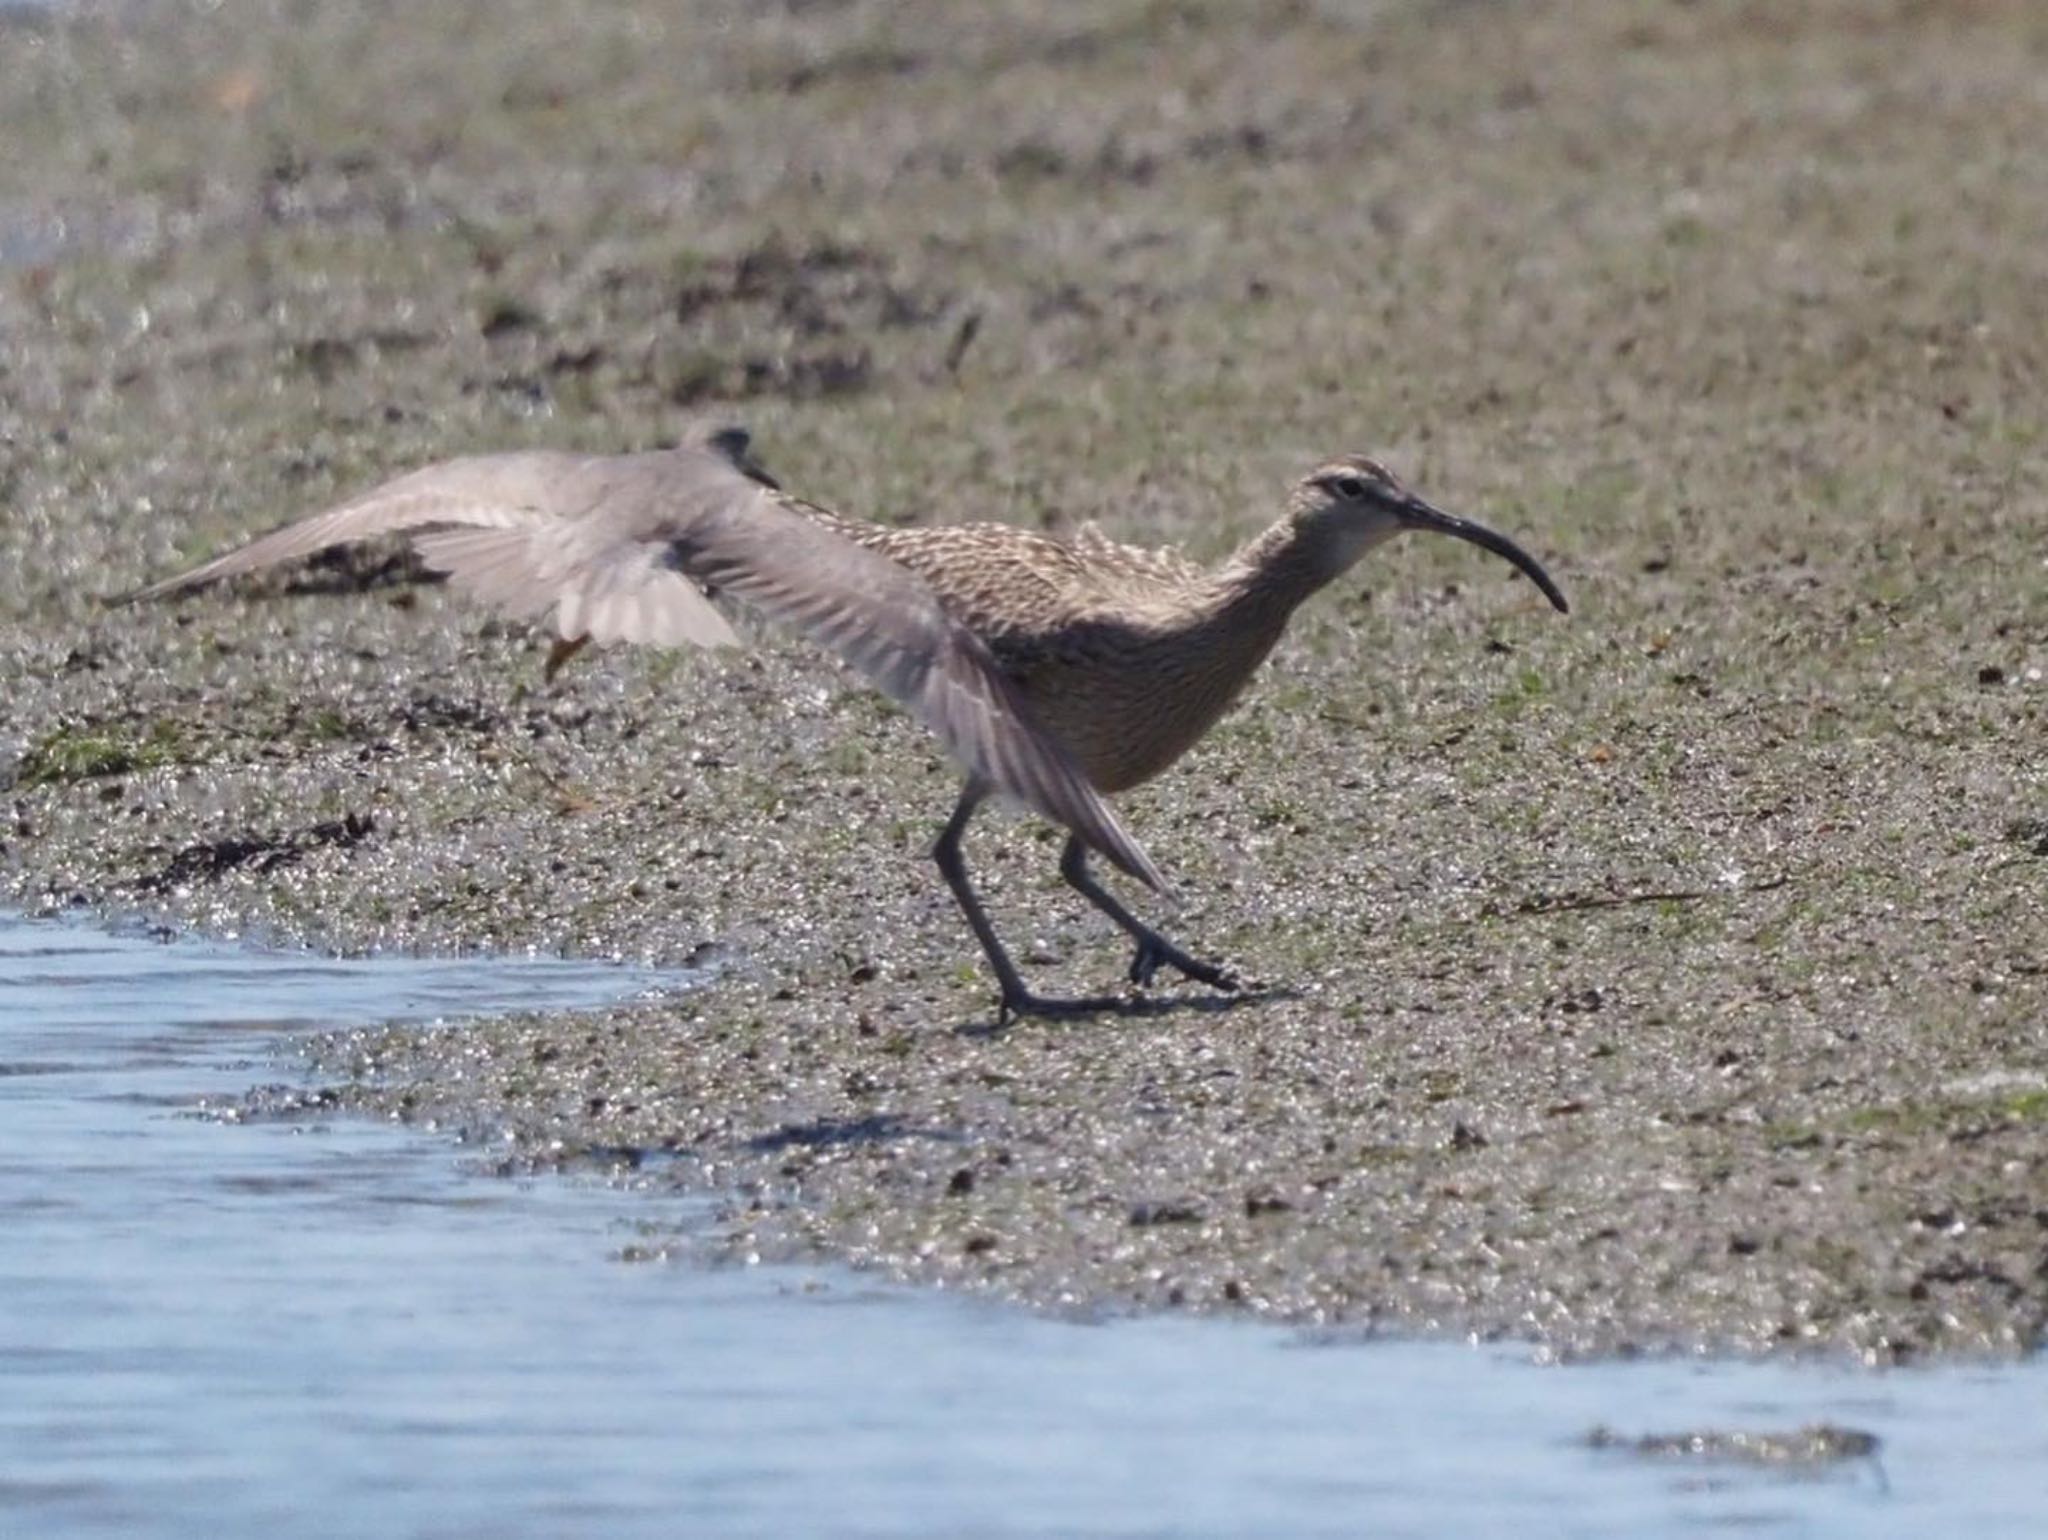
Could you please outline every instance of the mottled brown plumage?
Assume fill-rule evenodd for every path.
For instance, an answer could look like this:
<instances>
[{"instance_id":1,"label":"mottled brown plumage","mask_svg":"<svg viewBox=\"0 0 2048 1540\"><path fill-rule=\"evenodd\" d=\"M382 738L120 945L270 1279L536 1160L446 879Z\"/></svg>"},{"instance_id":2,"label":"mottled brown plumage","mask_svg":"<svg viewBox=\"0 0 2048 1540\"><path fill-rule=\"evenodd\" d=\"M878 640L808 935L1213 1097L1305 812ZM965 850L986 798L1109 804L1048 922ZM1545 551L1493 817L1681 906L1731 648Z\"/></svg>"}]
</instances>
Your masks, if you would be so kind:
<instances>
[{"instance_id":1,"label":"mottled brown plumage","mask_svg":"<svg viewBox=\"0 0 2048 1540\"><path fill-rule=\"evenodd\" d=\"M1143 986L1162 963L1220 989L1237 987L1229 971L1187 955L1127 912L1086 870L1090 848L1162 892L1161 874L1102 799L1159 774L1199 739L1229 707L1282 633L1295 607L1382 540L1405 529L1434 529L1481 545L1515 562L1561 611L1564 599L1536 561L1503 537L1430 507L1369 458L1343 456L1297 482L1284 517L1214 571L1172 552L1119 545L1090 527L1068 541L995 523L909 529L859 522L787 494L748 457L746 434L729 428L681 449L620 457L529 453L458 459L418 471L131 595L149 599L379 534L403 533L458 586L515 615L555 612L558 660L590 640L723 646L738 640L710 597L730 598L821 643L919 716L967 769L967 785L934 854L1001 983L1003 1012L1096 1009L1118 1001L1047 1001L1026 989L966 877L959 841L978 803L992 790L1012 797L1071 830L1061 873L1137 942L1129 976Z\"/></svg>"}]
</instances>

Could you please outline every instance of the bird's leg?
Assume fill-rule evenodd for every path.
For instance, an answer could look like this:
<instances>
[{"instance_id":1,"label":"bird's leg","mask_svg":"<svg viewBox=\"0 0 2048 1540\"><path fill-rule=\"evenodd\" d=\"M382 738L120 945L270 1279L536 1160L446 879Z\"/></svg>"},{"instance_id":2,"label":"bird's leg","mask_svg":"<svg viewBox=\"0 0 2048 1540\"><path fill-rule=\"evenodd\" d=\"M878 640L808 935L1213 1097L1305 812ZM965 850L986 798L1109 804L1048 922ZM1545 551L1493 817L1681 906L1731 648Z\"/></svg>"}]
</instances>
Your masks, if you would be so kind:
<instances>
[{"instance_id":1,"label":"bird's leg","mask_svg":"<svg viewBox=\"0 0 2048 1540\"><path fill-rule=\"evenodd\" d=\"M1013 1015L1076 1015L1118 1009L1124 1002L1113 998L1081 999L1052 999L1035 995L1026 986L999 939L968 879L960 843L971 817L990 788L970 778L952 816L935 845L933 857L981 945L999 981L1001 1000L998 1021L1002 1025Z\"/></svg>"},{"instance_id":2,"label":"bird's leg","mask_svg":"<svg viewBox=\"0 0 2048 1540\"><path fill-rule=\"evenodd\" d=\"M1060 863L1061 877L1137 942L1129 974L1131 981L1141 987L1148 985L1160 964L1171 965L1186 977L1226 992L1235 992L1241 984L1233 970L1192 957L1126 910L1114 896L1096 882L1087 866L1087 847L1078 835L1070 835Z\"/></svg>"},{"instance_id":3,"label":"bird's leg","mask_svg":"<svg viewBox=\"0 0 2048 1540\"><path fill-rule=\"evenodd\" d=\"M544 682L551 683L562 668L590 642L588 633L572 639L559 637L554 641L544 667Z\"/></svg>"},{"instance_id":4,"label":"bird's leg","mask_svg":"<svg viewBox=\"0 0 2048 1540\"><path fill-rule=\"evenodd\" d=\"M970 780L964 790L953 814L934 847L934 859L985 952L1000 984L1005 1017L1013 1008L1013 1001L1024 1000L1030 995L993 928L969 881L960 842L975 810L987 792L981 783Z\"/></svg>"}]
</instances>

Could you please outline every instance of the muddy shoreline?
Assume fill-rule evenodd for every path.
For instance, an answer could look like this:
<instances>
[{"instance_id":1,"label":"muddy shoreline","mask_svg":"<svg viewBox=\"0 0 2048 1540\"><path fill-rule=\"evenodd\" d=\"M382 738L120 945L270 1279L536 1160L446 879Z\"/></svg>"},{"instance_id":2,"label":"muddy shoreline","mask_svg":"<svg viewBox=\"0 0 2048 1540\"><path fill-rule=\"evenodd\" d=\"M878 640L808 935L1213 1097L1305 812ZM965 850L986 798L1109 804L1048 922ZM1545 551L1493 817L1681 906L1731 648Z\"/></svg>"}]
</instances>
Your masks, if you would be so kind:
<instances>
[{"instance_id":1,"label":"muddy shoreline","mask_svg":"<svg viewBox=\"0 0 2048 1540\"><path fill-rule=\"evenodd\" d=\"M0 177L0 751L0 902L88 905L344 947L537 949L712 965L715 981L667 1007L324 1038L315 1057L346 1106L477 1131L512 1165L613 1163L733 1193L715 1250L831 1258L1055 1308L1223 1310L1330 1327L1512 1335L1568 1351L1805 1349L1891 1360L2032 1350L2048 1311L2048 447L2037 410L2048 227L2019 146L2048 139L2048 27L2024 8L1815 7L1767 28L1744 7L1384 8L1365 20L1311 6L1256 31L1230 7L1136 5L980 19L856 0L840 6L711 8L700 27L622 6L577 26L541 4L501 6L484 43L453 9L364 4L283 22L149 6L1 17L0 133L48 147ZM933 745L843 673L791 645L726 659L608 652L543 685L544 636L487 618L379 552L171 606L105 610L98 599L411 464L475 449L648 447L707 417L744 422L790 488L869 516L1103 526L1218 558L1272 516L1289 477L1329 451L1380 451L1433 498L1496 524L1543 557L1575 603L1567 621L1477 553L1411 541L1379 553L1306 611L1244 706L1175 772L1120 805L1183 894L1171 932L1271 986L1238 1004L1164 986L1156 1014L994 1028L992 984L926 855L956 785ZM1013 816L976 829L969 855L1036 986L1096 993L1122 976L1122 942L1058 885L1054 831Z\"/></svg>"}]
</instances>

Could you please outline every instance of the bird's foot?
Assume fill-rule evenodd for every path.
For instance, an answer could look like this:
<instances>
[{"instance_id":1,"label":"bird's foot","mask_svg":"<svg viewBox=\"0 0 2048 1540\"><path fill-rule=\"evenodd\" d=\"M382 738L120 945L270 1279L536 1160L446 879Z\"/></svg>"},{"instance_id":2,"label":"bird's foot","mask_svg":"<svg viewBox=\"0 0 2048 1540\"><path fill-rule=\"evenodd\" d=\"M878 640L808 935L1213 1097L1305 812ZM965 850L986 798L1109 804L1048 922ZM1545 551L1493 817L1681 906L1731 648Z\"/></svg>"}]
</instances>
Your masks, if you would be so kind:
<instances>
[{"instance_id":1,"label":"bird's foot","mask_svg":"<svg viewBox=\"0 0 2048 1540\"><path fill-rule=\"evenodd\" d=\"M1021 987L1004 990L998 1011L997 1026L1006 1026L1014 1017L1031 1016L1052 1019L1066 1019L1129 1011L1132 1001L1123 996L1073 997L1049 997L1037 995Z\"/></svg>"},{"instance_id":2,"label":"bird's foot","mask_svg":"<svg viewBox=\"0 0 2048 1540\"><path fill-rule=\"evenodd\" d=\"M1173 967L1185 977L1226 993L1234 993L1242 987L1244 982L1232 968L1195 959L1155 933L1147 933L1139 938L1129 970L1130 981L1140 988L1149 986L1159 967L1165 965Z\"/></svg>"},{"instance_id":3,"label":"bird's foot","mask_svg":"<svg viewBox=\"0 0 2048 1540\"><path fill-rule=\"evenodd\" d=\"M1004 980L996 1025L1005 1026L1014 1018L1029 1016L1050 1019L1069 1019L1097 1015L1142 1013L1155 1006L1140 993L1082 997L1049 997L1032 993L1018 978ZM1184 952L1153 932L1139 938L1128 975L1135 992L1147 989L1161 966L1170 966L1189 979L1230 995L1245 989L1248 982L1230 967L1205 962Z\"/></svg>"}]
</instances>

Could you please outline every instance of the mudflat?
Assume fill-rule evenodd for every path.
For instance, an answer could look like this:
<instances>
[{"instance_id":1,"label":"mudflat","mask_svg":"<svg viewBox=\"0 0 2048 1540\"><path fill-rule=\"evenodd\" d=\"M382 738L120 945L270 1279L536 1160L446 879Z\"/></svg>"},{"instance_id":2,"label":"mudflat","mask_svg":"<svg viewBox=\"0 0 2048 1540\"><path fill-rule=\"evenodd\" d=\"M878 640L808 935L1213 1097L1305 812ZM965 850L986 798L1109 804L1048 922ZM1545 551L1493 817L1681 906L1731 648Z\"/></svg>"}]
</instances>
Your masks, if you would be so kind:
<instances>
[{"instance_id":1,"label":"mudflat","mask_svg":"<svg viewBox=\"0 0 2048 1540\"><path fill-rule=\"evenodd\" d=\"M2033 1348L2048 1310L2048 206L2048 13L2021 1L1365 6L828 4L580 7L493 3L265 8L140 4L1 13L0 291L0 895L29 909L83 903L345 947L537 948L701 964L710 981L677 1002L586 1016L342 1034L318 1045L340 1103L473 1129L510 1163L614 1163L732 1194L711 1244L741 1254L819 1254L1055 1307L1216 1309L1305 1323L1505 1334L1576 1350L1811 1347L1881 1359ZM1185 896L1166 928L1267 985L1238 1004L1161 982L1150 1014L994 1028L992 981L926 854L957 783L930 740L831 662L773 638L746 655L596 654L544 686L545 632L488 618L380 548L170 605L108 611L98 600L424 460L489 449L653 447L702 419L743 422L788 487L862 517L1104 528L1218 560L1275 515L1289 479L1333 451L1377 452L1430 498L1509 532L1545 561L1575 603L1561 619L1502 564L1446 540L1390 546L1308 607L1240 709L1177 768L1120 805ZM1058 882L1057 830L990 818L968 856L1034 985L1094 993L1121 976L1123 941Z\"/></svg>"}]
</instances>

